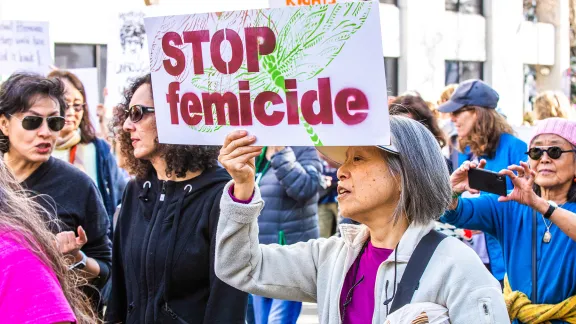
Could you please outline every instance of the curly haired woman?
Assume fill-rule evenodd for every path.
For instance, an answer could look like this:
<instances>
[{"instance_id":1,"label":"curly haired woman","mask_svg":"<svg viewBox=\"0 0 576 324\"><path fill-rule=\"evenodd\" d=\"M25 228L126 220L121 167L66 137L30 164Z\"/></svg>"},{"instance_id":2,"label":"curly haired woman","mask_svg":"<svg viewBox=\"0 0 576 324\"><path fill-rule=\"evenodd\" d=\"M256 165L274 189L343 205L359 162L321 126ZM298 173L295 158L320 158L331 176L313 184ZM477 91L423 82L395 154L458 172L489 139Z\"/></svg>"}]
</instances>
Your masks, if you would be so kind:
<instances>
[{"instance_id":1,"label":"curly haired woman","mask_svg":"<svg viewBox=\"0 0 576 324\"><path fill-rule=\"evenodd\" d=\"M244 323L247 300L247 294L234 289L217 278L214 273L214 256L216 229L220 213L219 204L224 187L231 178L225 170L217 165L219 147L201 146L186 146L159 144L155 117L150 74L134 81L126 93L125 101L122 106L127 110L116 109L112 125L116 130L127 169L137 177L127 185L114 234L112 282L111 300L106 316L109 323Z\"/></svg>"},{"instance_id":2,"label":"curly haired woman","mask_svg":"<svg viewBox=\"0 0 576 324\"><path fill-rule=\"evenodd\" d=\"M0 274L0 311L3 323L96 323L95 316L87 298L77 287L77 273L68 269L63 255L55 244L56 236L50 232L45 221L49 217L45 210L30 199L9 171L0 157L0 263L2 267ZM51 218L53 225L58 224L58 219Z\"/></svg>"}]
</instances>

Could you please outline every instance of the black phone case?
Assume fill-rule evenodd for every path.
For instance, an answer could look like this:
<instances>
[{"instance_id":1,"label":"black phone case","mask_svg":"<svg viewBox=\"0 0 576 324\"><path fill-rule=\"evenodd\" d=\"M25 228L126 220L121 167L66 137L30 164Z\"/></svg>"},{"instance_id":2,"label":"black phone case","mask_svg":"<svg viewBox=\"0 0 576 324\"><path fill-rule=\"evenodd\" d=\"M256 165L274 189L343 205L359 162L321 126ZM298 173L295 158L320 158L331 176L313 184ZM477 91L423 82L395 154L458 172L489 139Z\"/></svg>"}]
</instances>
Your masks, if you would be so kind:
<instances>
[{"instance_id":1,"label":"black phone case","mask_svg":"<svg viewBox=\"0 0 576 324\"><path fill-rule=\"evenodd\" d=\"M499 195L500 196L506 196L507 194L506 176L490 171L482 169L469 169L468 174L469 184L472 189L474 189Z\"/></svg>"}]
</instances>

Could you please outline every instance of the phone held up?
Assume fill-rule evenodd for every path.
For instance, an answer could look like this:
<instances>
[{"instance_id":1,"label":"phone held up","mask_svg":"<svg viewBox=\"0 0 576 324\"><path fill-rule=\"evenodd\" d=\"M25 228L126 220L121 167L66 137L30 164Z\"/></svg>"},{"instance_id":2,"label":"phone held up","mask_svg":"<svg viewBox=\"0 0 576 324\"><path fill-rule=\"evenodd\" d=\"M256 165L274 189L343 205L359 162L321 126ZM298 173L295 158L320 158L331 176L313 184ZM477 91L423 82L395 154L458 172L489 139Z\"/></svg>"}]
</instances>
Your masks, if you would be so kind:
<instances>
[{"instance_id":1,"label":"phone held up","mask_svg":"<svg viewBox=\"0 0 576 324\"><path fill-rule=\"evenodd\" d=\"M507 185L506 176L498 174L498 173L482 169L475 168L471 168L468 172L469 186L473 189L491 193L496 194L500 196L507 196Z\"/></svg>"}]
</instances>

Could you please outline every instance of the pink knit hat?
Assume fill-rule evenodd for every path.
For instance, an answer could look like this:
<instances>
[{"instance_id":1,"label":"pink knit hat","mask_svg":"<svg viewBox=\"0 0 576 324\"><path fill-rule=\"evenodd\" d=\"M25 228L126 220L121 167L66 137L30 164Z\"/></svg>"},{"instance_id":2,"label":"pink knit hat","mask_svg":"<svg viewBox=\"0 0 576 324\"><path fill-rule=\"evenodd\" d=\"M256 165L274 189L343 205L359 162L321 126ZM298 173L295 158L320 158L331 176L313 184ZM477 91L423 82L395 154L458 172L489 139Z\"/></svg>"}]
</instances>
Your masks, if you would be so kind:
<instances>
[{"instance_id":1,"label":"pink knit hat","mask_svg":"<svg viewBox=\"0 0 576 324\"><path fill-rule=\"evenodd\" d=\"M565 139L573 145L576 146L576 121L560 118L549 118L538 122L535 132L529 143L531 144L534 139L538 136L542 134L554 134L559 136Z\"/></svg>"}]
</instances>

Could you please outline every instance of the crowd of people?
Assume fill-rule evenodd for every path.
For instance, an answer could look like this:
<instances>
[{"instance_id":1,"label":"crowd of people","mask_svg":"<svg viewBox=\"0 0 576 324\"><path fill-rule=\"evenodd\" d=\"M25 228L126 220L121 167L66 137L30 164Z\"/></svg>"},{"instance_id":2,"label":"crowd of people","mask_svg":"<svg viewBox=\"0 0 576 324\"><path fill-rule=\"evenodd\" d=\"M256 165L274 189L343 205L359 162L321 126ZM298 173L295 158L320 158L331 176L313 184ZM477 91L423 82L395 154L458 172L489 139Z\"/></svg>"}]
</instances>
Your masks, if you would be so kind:
<instances>
[{"instance_id":1,"label":"crowd of people","mask_svg":"<svg viewBox=\"0 0 576 324\"><path fill-rule=\"evenodd\" d=\"M389 98L391 145L334 147L255 146L256 136L245 131L231 131L221 147L159 144L151 75L145 75L126 85L125 98L113 110L112 120L92 125L84 86L75 74L57 69L46 76L16 72L0 85L0 242L0 323L297 323L304 302L317 303L319 323L576 323L576 126L568 100L561 93L544 92L534 100L534 113L526 116L525 123L532 126L532 138L526 142L517 137L499 104L499 93L479 79L447 86L435 104L425 100L416 91ZM488 169L506 178L507 195L494 195L471 187L468 174L472 169ZM104 123L115 136L108 139Z\"/></svg>"}]
</instances>

